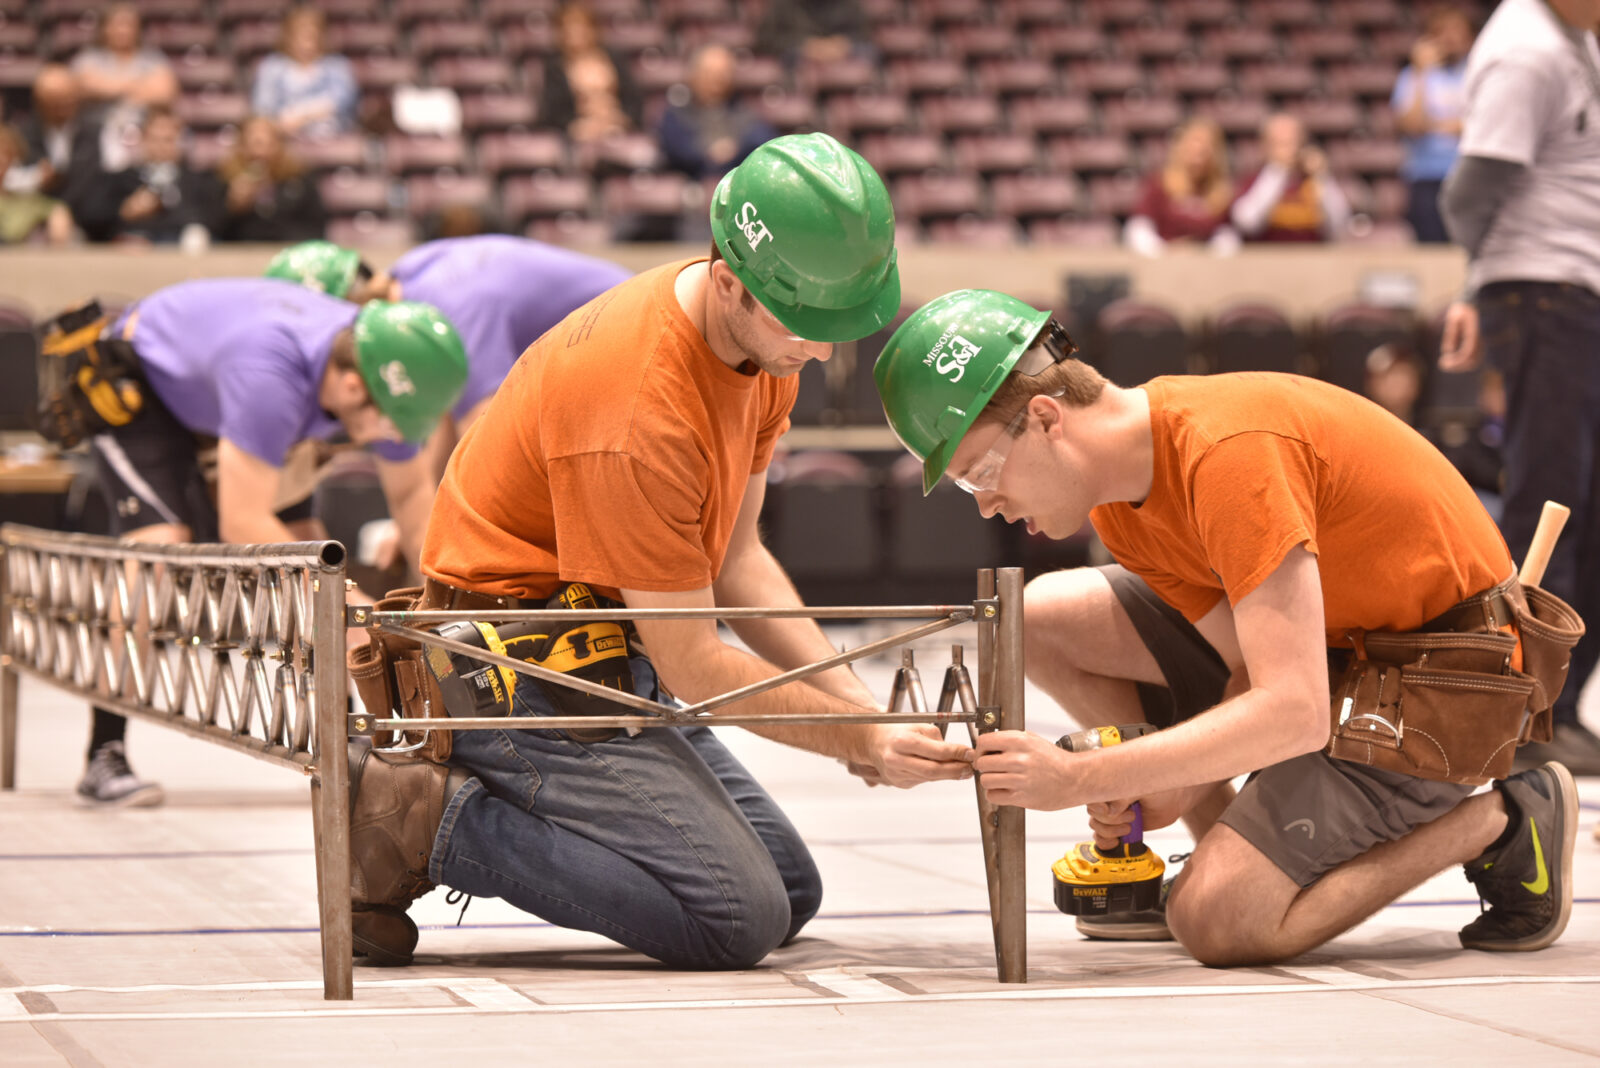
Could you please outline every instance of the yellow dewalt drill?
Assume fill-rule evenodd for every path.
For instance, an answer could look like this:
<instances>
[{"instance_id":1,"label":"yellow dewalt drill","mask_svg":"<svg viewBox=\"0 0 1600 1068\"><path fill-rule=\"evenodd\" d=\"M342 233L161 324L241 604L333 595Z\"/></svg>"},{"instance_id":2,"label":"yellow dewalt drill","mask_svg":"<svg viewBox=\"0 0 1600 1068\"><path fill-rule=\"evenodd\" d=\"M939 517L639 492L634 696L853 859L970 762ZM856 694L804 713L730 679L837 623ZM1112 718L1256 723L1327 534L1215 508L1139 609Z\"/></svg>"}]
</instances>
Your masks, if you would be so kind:
<instances>
[{"instance_id":1,"label":"yellow dewalt drill","mask_svg":"<svg viewBox=\"0 0 1600 1068\"><path fill-rule=\"evenodd\" d=\"M1133 806L1133 824L1128 834L1120 839L1120 844L1108 851L1101 851L1092 840L1077 844L1053 865L1055 904L1061 912L1076 916L1093 916L1151 909L1158 906L1165 867L1159 856L1142 842L1142 810L1137 801ZM1071 753L1108 747L1156 730L1149 723L1087 729L1063 736L1055 744Z\"/></svg>"}]
</instances>

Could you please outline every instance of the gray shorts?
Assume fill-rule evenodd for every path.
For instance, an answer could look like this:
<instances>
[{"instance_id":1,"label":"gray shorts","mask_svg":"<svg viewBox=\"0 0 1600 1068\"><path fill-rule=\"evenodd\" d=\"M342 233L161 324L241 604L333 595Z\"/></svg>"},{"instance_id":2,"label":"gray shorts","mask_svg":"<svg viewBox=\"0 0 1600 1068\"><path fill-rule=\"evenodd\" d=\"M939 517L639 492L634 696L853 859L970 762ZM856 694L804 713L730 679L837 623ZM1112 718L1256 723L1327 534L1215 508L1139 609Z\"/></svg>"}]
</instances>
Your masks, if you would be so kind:
<instances>
[{"instance_id":1,"label":"gray shorts","mask_svg":"<svg viewBox=\"0 0 1600 1068\"><path fill-rule=\"evenodd\" d=\"M1447 813L1474 791L1473 787L1427 780L1333 759L1320 752L1298 756L1254 773L1219 821L1240 834L1301 887L1311 886L1323 874L1383 842L1395 840ZM1100 568L1169 683L1167 687L1140 685L1141 702L1149 722L1163 728L1202 712L1219 702L1229 673L1220 656L1177 610L1163 602L1143 580L1117 564Z\"/></svg>"}]
</instances>

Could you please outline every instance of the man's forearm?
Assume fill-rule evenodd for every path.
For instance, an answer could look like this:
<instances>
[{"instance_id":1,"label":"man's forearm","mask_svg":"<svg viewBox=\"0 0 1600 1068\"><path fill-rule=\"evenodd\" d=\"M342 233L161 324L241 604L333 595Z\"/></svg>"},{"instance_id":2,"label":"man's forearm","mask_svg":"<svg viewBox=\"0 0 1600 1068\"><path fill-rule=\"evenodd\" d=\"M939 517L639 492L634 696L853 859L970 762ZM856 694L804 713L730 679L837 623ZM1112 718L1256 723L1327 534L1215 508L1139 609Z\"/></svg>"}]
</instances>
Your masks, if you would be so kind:
<instances>
[{"instance_id":1,"label":"man's forearm","mask_svg":"<svg viewBox=\"0 0 1600 1068\"><path fill-rule=\"evenodd\" d=\"M750 619L731 622L731 627L757 655L784 671L835 655L836 651L813 619ZM714 587L719 604L726 606L775 607L801 607L803 603L789 578L768 550L761 548L728 563ZM868 688L847 666L809 677L808 682L815 687L852 704L875 708L880 707Z\"/></svg>"},{"instance_id":2,"label":"man's forearm","mask_svg":"<svg viewBox=\"0 0 1600 1068\"><path fill-rule=\"evenodd\" d=\"M1470 260L1475 260L1506 199L1525 170L1523 165L1509 161L1477 156L1461 156L1444 182L1439 201L1440 211L1451 239L1466 250Z\"/></svg>"},{"instance_id":3,"label":"man's forearm","mask_svg":"<svg viewBox=\"0 0 1600 1068\"><path fill-rule=\"evenodd\" d=\"M1192 719L1131 743L1085 754L1079 775L1083 794L1101 800L1136 797L1166 791L1203 788L1318 749L1326 741L1326 711L1318 705L1316 722L1312 722L1312 709L1295 707L1285 698L1256 687Z\"/></svg>"}]
</instances>

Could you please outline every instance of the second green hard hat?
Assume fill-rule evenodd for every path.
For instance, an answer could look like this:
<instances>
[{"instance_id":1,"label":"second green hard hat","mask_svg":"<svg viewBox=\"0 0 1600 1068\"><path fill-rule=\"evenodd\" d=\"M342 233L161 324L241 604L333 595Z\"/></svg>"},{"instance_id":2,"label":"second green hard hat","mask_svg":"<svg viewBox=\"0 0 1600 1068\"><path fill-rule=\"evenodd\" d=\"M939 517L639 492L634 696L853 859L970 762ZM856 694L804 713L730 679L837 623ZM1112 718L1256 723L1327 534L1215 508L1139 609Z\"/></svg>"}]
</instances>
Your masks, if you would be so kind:
<instances>
[{"instance_id":1,"label":"second green hard hat","mask_svg":"<svg viewBox=\"0 0 1600 1068\"><path fill-rule=\"evenodd\" d=\"M891 427L905 448L923 462L923 492L929 494L943 475L957 446L1009 373L1040 334L1051 314L997 291L969 289L950 292L917 309L892 335L873 366L874 380Z\"/></svg>"},{"instance_id":2,"label":"second green hard hat","mask_svg":"<svg viewBox=\"0 0 1600 1068\"><path fill-rule=\"evenodd\" d=\"M356 276L361 260L360 253L325 240L313 240L299 243L282 250L272 258L265 273L266 277L287 280L341 298L345 297Z\"/></svg>"},{"instance_id":3,"label":"second green hard hat","mask_svg":"<svg viewBox=\"0 0 1600 1068\"><path fill-rule=\"evenodd\" d=\"M861 156L824 133L782 136L764 143L721 180L712 197L709 220L717 248L741 282L779 322L797 336L814 341L842 342L866 337L890 323L901 301L892 207L882 179Z\"/></svg>"},{"instance_id":4,"label":"second green hard hat","mask_svg":"<svg viewBox=\"0 0 1600 1068\"><path fill-rule=\"evenodd\" d=\"M364 305L354 321L354 337L357 367L379 411L389 418L407 442L424 441L461 394L467 378L467 359L463 344L452 323L437 309L426 303L373 301Z\"/></svg>"}]
</instances>

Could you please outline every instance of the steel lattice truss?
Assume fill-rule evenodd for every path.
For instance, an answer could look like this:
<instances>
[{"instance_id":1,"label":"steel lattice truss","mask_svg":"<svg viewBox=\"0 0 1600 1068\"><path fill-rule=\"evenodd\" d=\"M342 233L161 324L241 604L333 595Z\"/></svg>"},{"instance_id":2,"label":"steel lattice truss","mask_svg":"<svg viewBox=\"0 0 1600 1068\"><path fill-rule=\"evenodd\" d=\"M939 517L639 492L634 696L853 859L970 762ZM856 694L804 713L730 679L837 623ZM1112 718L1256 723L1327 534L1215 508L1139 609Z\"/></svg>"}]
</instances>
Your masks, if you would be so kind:
<instances>
[{"instance_id":1,"label":"steel lattice truss","mask_svg":"<svg viewBox=\"0 0 1600 1068\"><path fill-rule=\"evenodd\" d=\"M342 605L342 546L325 542L270 546L154 546L9 528L4 530L4 625L0 645L15 669L38 676L102 706L128 714L154 718L270 760L304 766L311 763L316 731L316 600L331 595ZM323 640L332 656L343 652L341 634Z\"/></svg>"}]
</instances>

